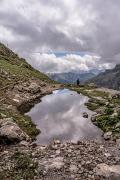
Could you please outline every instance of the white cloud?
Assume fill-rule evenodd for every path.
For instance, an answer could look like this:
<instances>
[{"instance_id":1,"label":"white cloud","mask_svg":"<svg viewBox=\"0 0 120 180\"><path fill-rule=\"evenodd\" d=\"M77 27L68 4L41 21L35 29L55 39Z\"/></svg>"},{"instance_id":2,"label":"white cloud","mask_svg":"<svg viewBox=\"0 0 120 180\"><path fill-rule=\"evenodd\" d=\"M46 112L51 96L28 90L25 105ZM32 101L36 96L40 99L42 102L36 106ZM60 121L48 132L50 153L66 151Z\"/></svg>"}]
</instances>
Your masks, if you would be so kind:
<instances>
[{"instance_id":1,"label":"white cloud","mask_svg":"<svg viewBox=\"0 0 120 180\"><path fill-rule=\"evenodd\" d=\"M56 73L65 72L75 71L76 72L83 71L87 71L92 69L96 69L96 66L98 69L102 69L111 68L112 64L108 63L102 63L101 65L101 59L99 56L91 55L86 55L82 56L74 54L66 54L65 56L61 57L56 57L56 55L54 54L48 54L46 53L40 54L36 53L38 54L34 54L28 57L29 61L33 66L39 70L47 73L51 73L56 72Z\"/></svg>"},{"instance_id":2,"label":"white cloud","mask_svg":"<svg viewBox=\"0 0 120 180\"><path fill-rule=\"evenodd\" d=\"M119 34L120 24L120 13L119 9L120 5L120 0L91 0L47 0L0 0L0 40L6 44L22 56L27 57L31 55L30 61L33 64L35 64L34 59L38 62L40 70L44 71L48 71L49 67L51 72L53 65L53 70L64 71L73 70L86 69L99 65L98 69L99 68L109 67L109 62L114 64L119 63L120 51L120 38ZM84 62L82 61L83 57L79 57L75 55L70 55L70 54L65 57L60 58L43 55L32 55L30 53L39 52L55 52L57 51L78 52L82 51L86 52L91 52L102 58L98 60L96 57L90 56L84 56Z\"/></svg>"}]
</instances>

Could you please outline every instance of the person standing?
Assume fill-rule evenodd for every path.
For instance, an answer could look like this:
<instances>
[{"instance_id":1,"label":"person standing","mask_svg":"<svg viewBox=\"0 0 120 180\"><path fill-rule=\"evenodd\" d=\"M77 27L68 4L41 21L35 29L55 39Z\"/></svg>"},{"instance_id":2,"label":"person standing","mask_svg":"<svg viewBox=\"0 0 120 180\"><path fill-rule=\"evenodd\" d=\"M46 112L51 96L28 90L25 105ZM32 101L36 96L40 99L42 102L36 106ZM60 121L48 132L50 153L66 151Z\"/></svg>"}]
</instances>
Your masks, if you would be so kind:
<instances>
[{"instance_id":1,"label":"person standing","mask_svg":"<svg viewBox=\"0 0 120 180\"><path fill-rule=\"evenodd\" d=\"M77 86L81 85L80 84L80 82L78 78L77 80Z\"/></svg>"}]
</instances>

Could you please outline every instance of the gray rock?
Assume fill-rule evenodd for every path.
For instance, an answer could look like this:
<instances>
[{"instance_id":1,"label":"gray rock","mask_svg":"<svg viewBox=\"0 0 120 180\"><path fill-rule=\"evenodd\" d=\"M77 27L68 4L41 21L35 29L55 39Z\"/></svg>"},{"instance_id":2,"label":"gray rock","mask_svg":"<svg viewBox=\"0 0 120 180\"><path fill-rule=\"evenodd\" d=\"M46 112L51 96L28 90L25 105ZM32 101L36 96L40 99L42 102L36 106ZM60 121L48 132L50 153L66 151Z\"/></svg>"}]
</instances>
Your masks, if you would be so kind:
<instances>
[{"instance_id":1,"label":"gray rock","mask_svg":"<svg viewBox=\"0 0 120 180\"><path fill-rule=\"evenodd\" d=\"M1 113L0 115L2 118L6 118L7 116L5 114Z\"/></svg>"},{"instance_id":2,"label":"gray rock","mask_svg":"<svg viewBox=\"0 0 120 180\"><path fill-rule=\"evenodd\" d=\"M28 91L31 93L35 94L39 92L40 92L40 86L36 83L31 83L29 87L28 86Z\"/></svg>"},{"instance_id":3,"label":"gray rock","mask_svg":"<svg viewBox=\"0 0 120 180\"><path fill-rule=\"evenodd\" d=\"M23 140L23 141L20 142L19 145L22 146L28 147L29 146L29 142Z\"/></svg>"},{"instance_id":4,"label":"gray rock","mask_svg":"<svg viewBox=\"0 0 120 180\"><path fill-rule=\"evenodd\" d=\"M70 170L69 168L70 172L77 172L78 170L77 166L72 164L70 166Z\"/></svg>"},{"instance_id":5,"label":"gray rock","mask_svg":"<svg viewBox=\"0 0 120 180\"><path fill-rule=\"evenodd\" d=\"M28 140L29 138L26 133L23 132L13 120L12 118L3 118L5 119L0 119L0 136L1 138L6 140L7 141L14 142L14 143L24 140Z\"/></svg>"},{"instance_id":6,"label":"gray rock","mask_svg":"<svg viewBox=\"0 0 120 180\"><path fill-rule=\"evenodd\" d=\"M120 178L120 165L107 166L109 165L103 163L101 163L103 164L98 164L96 168L95 169L96 175L101 176L105 178L108 178L110 180L119 180Z\"/></svg>"},{"instance_id":7,"label":"gray rock","mask_svg":"<svg viewBox=\"0 0 120 180\"><path fill-rule=\"evenodd\" d=\"M120 139L117 139L116 142L119 147L120 147Z\"/></svg>"},{"instance_id":8,"label":"gray rock","mask_svg":"<svg viewBox=\"0 0 120 180\"><path fill-rule=\"evenodd\" d=\"M120 126L120 122L118 122L115 127L115 128L119 128Z\"/></svg>"},{"instance_id":9,"label":"gray rock","mask_svg":"<svg viewBox=\"0 0 120 180\"><path fill-rule=\"evenodd\" d=\"M96 121L97 114L93 114L91 117L91 121L94 122Z\"/></svg>"},{"instance_id":10,"label":"gray rock","mask_svg":"<svg viewBox=\"0 0 120 180\"><path fill-rule=\"evenodd\" d=\"M107 132L105 133L104 134L104 139L106 140L110 140L112 135L112 132Z\"/></svg>"},{"instance_id":11,"label":"gray rock","mask_svg":"<svg viewBox=\"0 0 120 180\"><path fill-rule=\"evenodd\" d=\"M84 118L88 118L88 114L85 112L84 111L83 116Z\"/></svg>"}]
</instances>

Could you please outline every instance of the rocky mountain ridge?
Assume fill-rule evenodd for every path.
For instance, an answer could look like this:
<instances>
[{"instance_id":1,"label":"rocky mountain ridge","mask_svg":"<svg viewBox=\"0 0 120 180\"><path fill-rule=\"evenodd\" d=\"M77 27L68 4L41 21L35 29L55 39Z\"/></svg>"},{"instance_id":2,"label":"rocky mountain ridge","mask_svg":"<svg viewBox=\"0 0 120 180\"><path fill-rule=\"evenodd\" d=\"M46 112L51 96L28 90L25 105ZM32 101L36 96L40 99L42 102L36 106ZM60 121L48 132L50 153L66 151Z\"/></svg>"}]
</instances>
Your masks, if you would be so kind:
<instances>
[{"instance_id":1,"label":"rocky mountain ridge","mask_svg":"<svg viewBox=\"0 0 120 180\"><path fill-rule=\"evenodd\" d=\"M86 71L78 72L80 73L76 72L72 72L58 73L48 73L48 76L52 79L58 82L68 84L75 84L77 79L79 79L81 84L85 84L83 83L89 79L93 78L94 77L102 71L93 70L92 72L92 70L87 72Z\"/></svg>"},{"instance_id":2,"label":"rocky mountain ridge","mask_svg":"<svg viewBox=\"0 0 120 180\"><path fill-rule=\"evenodd\" d=\"M113 89L120 90L120 64L119 64L115 66L115 68L108 70L104 71L106 72L101 73L97 76L87 81L87 83L94 83L98 86L100 87L104 87Z\"/></svg>"}]
</instances>

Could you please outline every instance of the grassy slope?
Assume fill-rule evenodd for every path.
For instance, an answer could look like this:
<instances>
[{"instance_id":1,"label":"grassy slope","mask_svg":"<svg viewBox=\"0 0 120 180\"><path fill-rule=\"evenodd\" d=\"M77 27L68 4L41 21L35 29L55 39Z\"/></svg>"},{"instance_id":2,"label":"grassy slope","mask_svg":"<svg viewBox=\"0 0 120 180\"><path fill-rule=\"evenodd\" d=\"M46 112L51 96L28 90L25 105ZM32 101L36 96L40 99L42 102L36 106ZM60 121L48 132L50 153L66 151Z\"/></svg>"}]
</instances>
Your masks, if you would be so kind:
<instances>
[{"instance_id":1,"label":"grassy slope","mask_svg":"<svg viewBox=\"0 0 120 180\"><path fill-rule=\"evenodd\" d=\"M36 128L36 127L32 122L30 118L24 115L21 115L20 113L13 110L13 111L6 109L3 106L3 104L10 104L9 100L7 99L6 98L4 102L4 97L6 96L4 89L4 87L9 87L13 85L15 83L19 83L22 81L28 81L28 79L35 78L39 79L47 83L55 83L45 75L42 73L36 70L23 59L18 57L18 55L14 53L9 49L2 44L0 42L0 72L3 71L9 75L10 79L10 80L4 76L0 75L0 118L2 118L2 116L1 114L3 114L7 117L13 117L13 118L18 125L30 136L34 138L39 132ZM2 100L3 98L3 101L1 101Z\"/></svg>"},{"instance_id":2,"label":"grassy slope","mask_svg":"<svg viewBox=\"0 0 120 180\"><path fill-rule=\"evenodd\" d=\"M54 82L52 81L44 74L36 70L30 65L25 61L25 59L17 57L19 56L17 55L0 43L0 68L4 69L7 72L12 75L16 75L18 77L15 77L21 79L25 78L23 79L34 77L39 78L41 80L48 82Z\"/></svg>"}]
</instances>

